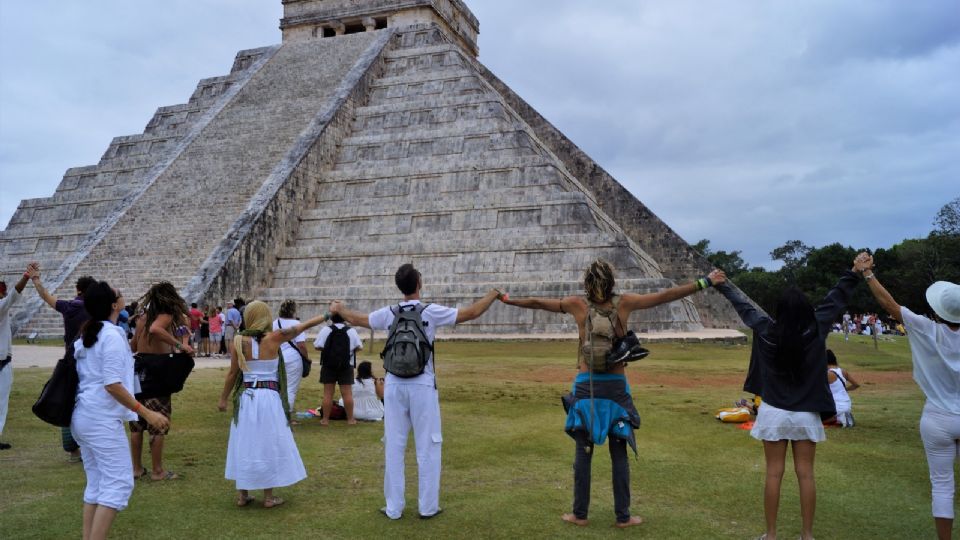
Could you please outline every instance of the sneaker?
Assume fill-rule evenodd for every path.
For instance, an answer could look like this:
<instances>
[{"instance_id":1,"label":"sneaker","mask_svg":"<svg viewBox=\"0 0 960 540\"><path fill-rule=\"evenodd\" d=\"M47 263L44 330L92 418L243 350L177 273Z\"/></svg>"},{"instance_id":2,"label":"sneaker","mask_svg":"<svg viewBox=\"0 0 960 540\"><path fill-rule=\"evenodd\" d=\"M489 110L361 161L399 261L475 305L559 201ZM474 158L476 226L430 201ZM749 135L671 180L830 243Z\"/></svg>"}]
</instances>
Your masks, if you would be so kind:
<instances>
[{"instance_id":1,"label":"sneaker","mask_svg":"<svg viewBox=\"0 0 960 540\"><path fill-rule=\"evenodd\" d=\"M443 512L443 508L438 508L436 512L434 514L426 515L420 514L419 517L421 519L429 519L433 518L437 516Z\"/></svg>"},{"instance_id":2,"label":"sneaker","mask_svg":"<svg viewBox=\"0 0 960 540\"><path fill-rule=\"evenodd\" d=\"M632 330L626 333L623 337L617 340L614 347L607 355L607 364L611 365L623 362L632 362L646 357L649 353L649 351L640 346L639 340Z\"/></svg>"}]
</instances>

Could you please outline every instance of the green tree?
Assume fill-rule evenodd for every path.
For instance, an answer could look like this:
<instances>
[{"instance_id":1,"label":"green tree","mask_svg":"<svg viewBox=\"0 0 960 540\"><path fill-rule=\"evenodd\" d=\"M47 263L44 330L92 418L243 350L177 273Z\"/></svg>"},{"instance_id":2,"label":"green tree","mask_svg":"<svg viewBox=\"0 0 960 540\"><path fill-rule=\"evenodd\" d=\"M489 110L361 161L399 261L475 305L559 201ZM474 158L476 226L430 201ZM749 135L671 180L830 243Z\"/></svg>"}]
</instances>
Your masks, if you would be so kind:
<instances>
[{"instance_id":1,"label":"green tree","mask_svg":"<svg viewBox=\"0 0 960 540\"><path fill-rule=\"evenodd\" d=\"M762 268L756 267L749 271L741 273L732 281L749 297L768 313L773 315L775 307L782 290L788 285L781 272L769 272Z\"/></svg>"},{"instance_id":2,"label":"green tree","mask_svg":"<svg viewBox=\"0 0 960 540\"><path fill-rule=\"evenodd\" d=\"M960 235L960 196L953 200L942 207L938 212L934 221L934 233L938 235L947 236L955 236Z\"/></svg>"},{"instance_id":3,"label":"green tree","mask_svg":"<svg viewBox=\"0 0 960 540\"><path fill-rule=\"evenodd\" d=\"M710 241L707 239L703 239L690 246L699 252L715 267L724 271L730 279L748 270L748 265L741 255L743 251L737 250L729 252L721 250L715 252L710 249Z\"/></svg>"},{"instance_id":4,"label":"green tree","mask_svg":"<svg viewBox=\"0 0 960 540\"><path fill-rule=\"evenodd\" d=\"M783 262L783 266L781 270L788 281L792 283L796 282L798 272L803 267L812 248L804 244L798 240L792 240L787 242L783 245L771 251L770 255L773 260L779 260Z\"/></svg>"}]
</instances>

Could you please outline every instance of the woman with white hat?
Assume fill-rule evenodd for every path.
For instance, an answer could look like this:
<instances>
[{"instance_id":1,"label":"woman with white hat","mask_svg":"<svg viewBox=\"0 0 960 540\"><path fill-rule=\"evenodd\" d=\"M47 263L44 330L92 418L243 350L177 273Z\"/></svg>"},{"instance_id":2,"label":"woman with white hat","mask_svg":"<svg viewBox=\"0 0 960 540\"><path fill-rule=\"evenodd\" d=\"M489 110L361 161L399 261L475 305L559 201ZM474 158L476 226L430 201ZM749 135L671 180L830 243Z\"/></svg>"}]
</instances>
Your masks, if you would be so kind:
<instances>
[{"instance_id":1,"label":"woman with white hat","mask_svg":"<svg viewBox=\"0 0 960 540\"><path fill-rule=\"evenodd\" d=\"M938 320L933 321L898 304L886 289L881 285L873 271L868 269L862 273L871 291L884 310L905 326L911 347L914 379L927 397L921 418L920 430L927 458L932 489L932 511L939 540L951 538L954 515L954 463L960 452L960 365L960 285L942 281L936 282L927 289L926 298Z\"/></svg>"}]
</instances>

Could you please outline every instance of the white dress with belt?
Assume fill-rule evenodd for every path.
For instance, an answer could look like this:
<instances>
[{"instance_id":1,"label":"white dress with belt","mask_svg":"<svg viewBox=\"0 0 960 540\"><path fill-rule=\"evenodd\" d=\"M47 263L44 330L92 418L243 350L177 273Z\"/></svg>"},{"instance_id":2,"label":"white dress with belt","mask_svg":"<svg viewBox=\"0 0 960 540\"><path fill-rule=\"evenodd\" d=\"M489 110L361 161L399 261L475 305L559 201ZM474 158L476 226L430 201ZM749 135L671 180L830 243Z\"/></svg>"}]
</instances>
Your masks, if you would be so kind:
<instances>
[{"instance_id":1,"label":"white dress with belt","mask_svg":"<svg viewBox=\"0 0 960 540\"><path fill-rule=\"evenodd\" d=\"M235 480L237 490L265 489L288 486L303 480L307 475L285 415L279 391L268 387L257 388L247 387L240 397L238 418L236 424L231 420L225 472L225 478ZM278 359L266 360L251 360L247 362L248 370L242 373L244 384L254 386L258 383L269 385L278 381ZM251 341L252 356L258 356L258 343Z\"/></svg>"}]
</instances>

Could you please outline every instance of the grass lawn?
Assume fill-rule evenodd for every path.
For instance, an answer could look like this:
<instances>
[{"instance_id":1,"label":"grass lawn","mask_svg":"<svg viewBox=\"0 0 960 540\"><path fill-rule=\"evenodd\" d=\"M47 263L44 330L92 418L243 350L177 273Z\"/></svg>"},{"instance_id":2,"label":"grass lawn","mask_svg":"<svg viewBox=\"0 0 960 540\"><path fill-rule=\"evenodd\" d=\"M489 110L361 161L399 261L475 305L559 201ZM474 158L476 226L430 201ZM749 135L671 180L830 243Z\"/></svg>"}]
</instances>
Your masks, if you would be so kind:
<instances>
[{"instance_id":1,"label":"grass lawn","mask_svg":"<svg viewBox=\"0 0 960 540\"><path fill-rule=\"evenodd\" d=\"M407 457L407 509L402 520L392 523L382 516L382 424L368 423L353 427L339 421L324 429L311 419L294 430L309 477L295 486L277 490L289 503L277 509L235 508L233 484L222 477L230 415L215 409L225 370L199 370L192 375L185 390L174 398L173 430L167 441L166 464L184 478L168 482L138 481L129 508L120 514L113 528L114 538L507 538L622 537L703 539L753 538L763 531L762 490L764 468L761 445L735 426L717 423L712 412L744 396L740 389L750 351L747 345L651 344L652 355L627 370L643 425L638 432L639 460L631 462L632 511L647 519L643 526L627 531L614 530L609 455L599 446L594 465L590 526L582 530L562 523L558 516L571 508L573 441L562 431L564 415L559 401L574 376L575 343L438 343L438 369L444 437L441 517L427 521L416 519L416 468L411 439ZM917 427L923 398L911 378L909 352L905 338L882 343L878 352L868 338L832 339L831 347L864 386L852 394L858 426L851 430L828 429L828 441L819 446L816 471L818 488L817 537L823 539L925 538L933 535L927 470ZM4 439L15 447L0 454L0 538L79 538L84 477L81 466L68 464L60 447L58 430L35 419L29 409L48 373L39 369L17 370ZM799 505L795 478L789 470L783 484L779 532L785 539L799 535ZM300 389L298 410L317 405L321 388L313 375Z\"/></svg>"}]
</instances>

